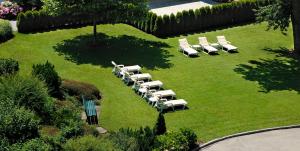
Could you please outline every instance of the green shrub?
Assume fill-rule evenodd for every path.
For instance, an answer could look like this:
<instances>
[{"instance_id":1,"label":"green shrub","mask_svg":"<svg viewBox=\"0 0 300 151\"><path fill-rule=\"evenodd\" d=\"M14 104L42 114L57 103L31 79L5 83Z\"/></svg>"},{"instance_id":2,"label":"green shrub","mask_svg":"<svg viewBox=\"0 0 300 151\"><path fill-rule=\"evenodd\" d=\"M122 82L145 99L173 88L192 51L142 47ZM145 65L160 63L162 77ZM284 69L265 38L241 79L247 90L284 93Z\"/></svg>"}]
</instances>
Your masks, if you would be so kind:
<instances>
[{"instance_id":1,"label":"green shrub","mask_svg":"<svg viewBox=\"0 0 300 151\"><path fill-rule=\"evenodd\" d=\"M76 107L72 102L68 101L56 101L55 108L56 109L55 116L54 124L59 128L61 129L61 134L64 139L68 139L73 137L82 136L84 133L84 123L81 119L81 112L80 108Z\"/></svg>"},{"instance_id":2,"label":"green shrub","mask_svg":"<svg viewBox=\"0 0 300 151\"><path fill-rule=\"evenodd\" d=\"M164 117L163 113L159 113L159 115L157 119L156 126L155 124L154 131L155 135L161 135L165 133L166 131L166 126Z\"/></svg>"},{"instance_id":3,"label":"green shrub","mask_svg":"<svg viewBox=\"0 0 300 151\"><path fill-rule=\"evenodd\" d=\"M190 149L193 149L196 145L197 140L197 136L193 130L185 128L181 129L180 128L180 132L186 137L188 141L188 145Z\"/></svg>"},{"instance_id":4,"label":"green shrub","mask_svg":"<svg viewBox=\"0 0 300 151\"><path fill-rule=\"evenodd\" d=\"M148 151L153 149L154 140L155 136L153 132L149 127L144 127L146 128L140 128L139 130L135 130L128 128L125 129L123 128L116 132L113 132L110 137L113 142L117 148L121 149L119 150L136 151L136 150L143 151Z\"/></svg>"},{"instance_id":5,"label":"green shrub","mask_svg":"<svg viewBox=\"0 0 300 151\"><path fill-rule=\"evenodd\" d=\"M41 64L33 65L33 69L32 74L41 80L45 82L45 83L48 88L48 92L51 96L59 98L61 97L61 93L60 89L61 83L61 79L58 75L58 74L55 70L53 65L49 62L48 61L44 64Z\"/></svg>"},{"instance_id":6,"label":"green shrub","mask_svg":"<svg viewBox=\"0 0 300 151\"><path fill-rule=\"evenodd\" d=\"M6 141L0 143L3 145L7 144L8 142L11 144L15 143L24 142L27 140L38 137L39 136L38 131L38 127L39 121L33 113L26 109L22 107L21 108L14 105L10 99L5 97L6 96L1 95L0 98L0 133L1 139L6 137Z\"/></svg>"},{"instance_id":7,"label":"green shrub","mask_svg":"<svg viewBox=\"0 0 300 151\"><path fill-rule=\"evenodd\" d=\"M5 75L11 75L16 73L16 71L17 73L19 69L19 65L17 61L12 59L1 59L0 57L0 76Z\"/></svg>"},{"instance_id":8,"label":"green shrub","mask_svg":"<svg viewBox=\"0 0 300 151\"><path fill-rule=\"evenodd\" d=\"M47 93L47 89L45 88L44 84L37 79L33 77L28 77L12 76L14 77L1 78L0 81L0 96L10 99L15 105L25 107L26 109L34 111L42 120L43 123L51 123L54 111L54 107L53 100L49 97Z\"/></svg>"},{"instance_id":9,"label":"green shrub","mask_svg":"<svg viewBox=\"0 0 300 151\"><path fill-rule=\"evenodd\" d=\"M1 19L0 20L0 42L4 42L4 41L8 40L13 37L13 33L12 28L9 22L10 21L8 21Z\"/></svg>"},{"instance_id":10,"label":"green shrub","mask_svg":"<svg viewBox=\"0 0 300 151\"><path fill-rule=\"evenodd\" d=\"M188 141L186 137L180 132L169 132L164 135L159 135L155 141L155 150L161 150L178 151L185 151L189 150Z\"/></svg>"},{"instance_id":11,"label":"green shrub","mask_svg":"<svg viewBox=\"0 0 300 151\"><path fill-rule=\"evenodd\" d=\"M85 136L78 138L69 140L64 144L63 149L67 151L116 151L119 149L114 148L114 147L110 140L106 138L99 138L92 136Z\"/></svg>"},{"instance_id":12,"label":"green shrub","mask_svg":"<svg viewBox=\"0 0 300 151\"><path fill-rule=\"evenodd\" d=\"M88 99L96 99L100 100L101 98L101 94L97 87L91 84L86 83L82 82L80 82L72 80L63 80L62 83L61 87L63 92L71 96L75 96L75 97L80 100L81 96L83 96Z\"/></svg>"},{"instance_id":13,"label":"green shrub","mask_svg":"<svg viewBox=\"0 0 300 151\"><path fill-rule=\"evenodd\" d=\"M34 139L30 140L26 142L23 144L22 145L21 151L49 151L51 150L51 146L44 142L43 140L39 139Z\"/></svg>"},{"instance_id":14,"label":"green shrub","mask_svg":"<svg viewBox=\"0 0 300 151\"><path fill-rule=\"evenodd\" d=\"M80 120L79 121L77 120L72 120L68 122L68 125L63 127L62 130L62 136L67 139L69 139L75 137L82 136L84 133L84 131L83 127L84 123Z\"/></svg>"}]
</instances>

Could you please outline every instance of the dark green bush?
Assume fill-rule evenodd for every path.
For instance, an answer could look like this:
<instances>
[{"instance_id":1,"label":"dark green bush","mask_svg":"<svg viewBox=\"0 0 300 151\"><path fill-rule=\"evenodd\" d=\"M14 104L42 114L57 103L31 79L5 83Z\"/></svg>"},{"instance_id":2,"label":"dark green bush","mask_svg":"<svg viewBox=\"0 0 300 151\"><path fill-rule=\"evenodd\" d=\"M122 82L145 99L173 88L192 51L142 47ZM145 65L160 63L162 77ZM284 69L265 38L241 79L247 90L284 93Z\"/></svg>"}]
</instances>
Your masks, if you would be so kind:
<instances>
[{"instance_id":1,"label":"dark green bush","mask_svg":"<svg viewBox=\"0 0 300 151\"><path fill-rule=\"evenodd\" d=\"M8 40L13 37L13 33L12 28L9 22L10 21L8 21L1 19L0 20L0 42L4 42L4 41Z\"/></svg>"},{"instance_id":2,"label":"dark green bush","mask_svg":"<svg viewBox=\"0 0 300 151\"><path fill-rule=\"evenodd\" d=\"M156 126L155 124L154 131L155 135L161 135L165 133L166 133L166 126L164 117L163 113L159 113L159 115L157 119Z\"/></svg>"},{"instance_id":3,"label":"dark green bush","mask_svg":"<svg viewBox=\"0 0 300 151\"><path fill-rule=\"evenodd\" d=\"M81 112L79 108L75 106L72 102L68 101L56 101L55 108L56 109L55 116L54 124L59 128L61 129L62 137L66 139L72 138L73 137L82 136L84 133L84 123L81 119L80 115Z\"/></svg>"},{"instance_id":4,"label":"dark green bush","mask_svg":"<svg viewBox=\"0 0 300 151\"><path fill-rule=\"evenodd\" d=\"M51 147L51 146L46 143L41 139L33 139L31 140L30 140L26 142L23 145L22 143L21 151L50 151Z\"/></svg>"},{"instance_id":5,"label":"dark green bush","mask_svg":"<svg viewBox=\"0 0 300 151\"><path fill-rule=\"evenodd\" d=\"M33 65L33 70L32 72L33 76L34 76L45 82L45 83L48 88L48 92L51 96L59 98L61 97L61 93L60 89L61 83L61 79L58 75L58 74L55 70L53 65L49 62L48 61L44 64L41 64Z\"/></svg>"},{"instance_id":6,"label":"dark green bush","mask_svg":"<svg viewBox=\"0 0 300 151\"><path fill-rule=\"evenodd\" d=\"M144 127L146 128L140 128L139 130L135 130L128 128L123 128L116 132L113 132L110 137L111 141L112 140L116 147L120 149L120 150L133 151L139 150L140 151L148 151L153 149L154 140L155 136L153 132L149 127Z\"/></svg>"},{"instance_id":7,"label":"dark green bush","mask_svg":"<svg viewBox=\"0 0 300 151\"><path fill-rule=\"evenodd\" d=\"M80 82L72 80L63 80L62 83L61 87L64 93L66 93L71 96L75 96L77 99L81 100L81 96L83 96L87 99L94 99L99 100L101 99L101 95L100 92L97 87L91 84L86 83L82 82Z\"/></svg>"},{"instance_id":8,"label":"dark green bush","mask_svg":"<svg viewBox=\"0 0 300 151\"><path fill-rule=\"evenodd\" d=\"M189 143L186 137L180 132L169 132L164 135L161 135L156 138L155 143L155 150L160 151L164 150L175 151L187 151L191 148L189 148Z\"/></svg>"},{"instance_id":9,"label":"dark green bush","mask_svg":"<svg viewBox=\"0 0 300 151\"><path fill-rule=\"evenodd\" d=\"M1 78L0 81L0 96L10 99L15 105L22 106L29 110L33 111L41 118L43 123L51 123L52 121L54 111L54 107L53 100L49 97L47 93L47 89L45 88L44 84L37 79L33 77L28 77L12 76L14 77Z\"/></svg>"},{"instance_id":10,"label":"dark green bush","mask_svg":"<svg viewBox=\"0 0 300 151\"><path fill-rule=\"evenodd\" d=\"M19 65L17 61L12 59L1 59L0 57L0 76L10 75L14 74L19 71Z\"/></svg>"},{"instance_id":11,"label":"dark green bush","mask_svg":"<svg viewBox=\"0 0 300 151\"><path fill-rule=\"evenodd\" d=\"M69 139L75 137L82 136L84 134L84 130L83 127L84 123L80 120L72 120L68 122L68 125L63 127L62 130L62 137L66 138L64 139Z\"/></svg>"},{"instance_id":12,"label":"dark green bush","mask_svg":"<svg viewBox=\"0 0 300 151\"><path fill-rule=\"evenodd\" d=\"M197 136L193 130L185 128L181 128L183 129L180 129L180 132L186 137L188 141L188 145L190 149L194 148L196 146L197 140Z\"/></svg>"},{"instance_id":13,"label":"dark green bush","mask_svg":"<svg viewBox=\"0 0 300 151\"><path fill-rule=\"evenodd\" d=\"M22 107L18 107L13 104L13 100L10 99L1 94L0 97L0 133L1 139L6 138L4 142L0 142L3 145L9 143L11 144L24 142L30 139L35 138L39 136L38 131L38 127L39 121L32 112L29 111Z\"/></svg>"}]
</instances>

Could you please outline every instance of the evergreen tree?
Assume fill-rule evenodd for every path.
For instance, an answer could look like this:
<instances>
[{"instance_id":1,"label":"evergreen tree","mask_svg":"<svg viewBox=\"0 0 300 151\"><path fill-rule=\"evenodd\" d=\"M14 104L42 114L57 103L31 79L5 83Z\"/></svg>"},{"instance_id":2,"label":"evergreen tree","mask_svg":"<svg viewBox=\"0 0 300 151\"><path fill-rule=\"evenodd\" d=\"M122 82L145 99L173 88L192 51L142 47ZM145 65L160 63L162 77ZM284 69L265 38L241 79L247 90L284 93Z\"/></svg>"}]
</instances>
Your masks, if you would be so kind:
<instances>
[{"instance_id":1,"label":"evergreen tree","mask_svg":"<svg viewBox=\"0 0 300 151\"><path fill-rule=\"evenodd\" d=\"M163 113L159 113L159 114L156 124L154 128L154 134L157 135L161 135L165 133L166 133L166 125Z\"/></svg>"}]
</instances>

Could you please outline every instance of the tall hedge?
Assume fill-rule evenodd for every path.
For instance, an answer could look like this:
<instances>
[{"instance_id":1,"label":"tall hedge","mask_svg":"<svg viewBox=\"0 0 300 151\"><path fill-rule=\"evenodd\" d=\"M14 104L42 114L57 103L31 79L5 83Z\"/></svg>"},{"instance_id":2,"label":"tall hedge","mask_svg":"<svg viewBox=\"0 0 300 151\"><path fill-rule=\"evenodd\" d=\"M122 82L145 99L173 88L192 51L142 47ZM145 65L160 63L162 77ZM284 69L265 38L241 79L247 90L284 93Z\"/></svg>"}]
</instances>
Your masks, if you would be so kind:
<instances>
[{"instance_id":1,"label":"tall hedge","mask_svg":"<svg viewBox=\"0 0 300 151\"><path fill-rule=\"evenodd\" d=\"M185 11L174 14L162 16L157 16L156 14L151 12L146 16L146 20L138 21L140 20L126 20L122 23L127 23L148 33L153 34L157 36L166 36L184 33L188 32L206 30L210 28L213 28L238 24L255 21L255 13L254 9L256 9L260 6L264 6L268 5L272 1L268 0L241 0L236 2L214 5L211 7L205 7L194 10ZM93 20L88 16L83 14L74 16L69 15L59 16L53 17L46 14L42 11L27 11L27 12L19 14L17 19L18 21L17 25L19 32L25 33L30 32L34 32L52 29L63 28L67 27L91 25ZM99 14L98 23L103 22Z\"/></svg>"},{"instance_id":2,"label":"tall hedge","mask_svg":"<svg viewBox=\"0 0 300 151\"><path fill-rule=\"evenodd\" d=\"M145 32L159 36L166 36L179 34L188 32L206 30L210 28L213 28L238 24L255 21L255 12L254 10L261 6L266 6L271 2L268 0L241 0L236 2L214 5L211 7L205 7L194 10L191 10L179 12L175 15L175 14L161 16L157 16L156 14L151 13L150 21L148 28L151 30L144 30ZM134 25L135 24L129 23L130 24Z\"/></svg>"}]
</instances>

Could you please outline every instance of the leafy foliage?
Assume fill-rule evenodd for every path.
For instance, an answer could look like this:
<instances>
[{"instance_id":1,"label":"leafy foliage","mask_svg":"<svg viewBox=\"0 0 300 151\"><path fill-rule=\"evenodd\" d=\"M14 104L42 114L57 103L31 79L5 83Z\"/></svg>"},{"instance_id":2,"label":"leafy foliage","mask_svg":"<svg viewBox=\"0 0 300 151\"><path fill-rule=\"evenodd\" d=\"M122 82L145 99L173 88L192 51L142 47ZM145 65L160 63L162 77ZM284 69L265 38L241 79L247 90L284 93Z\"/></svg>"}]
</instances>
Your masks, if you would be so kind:
<instances>
[{"instance_id":1,"label":"leafy foliage","mask_svg":"<svg viewBox=\"0 0 300 151\"><path fill-rule=\"evenodd\" d=\"M275 30L279 28L282 31L287 31L287 27L289 27L290 19L290 17L292 13L291 5L291 1L289 0L275 0L269 5L261 7L256 11L257 21L260 22L267 21L268 23L268 29L274 28L273 29Z\"/></svg>"},{"instance_id":2,"label":"leafy foliage","mask_svg":"<svg viewBox=\"0 0 300 151\"><path fill-rule=\"evenodd\" d=\"M148 127L144 127L146 128L141 128L138 130L133 130L129 128L125 129L123 128L116 132L112 133L111 138L112 142L113 141L117 148L121 149L122 150L133 151L137 150L141 151L145 151L152 150L154 142L155 135L154 135L152 130Z\"/></svg>"},{"instance_id":3,"label":"leafy foliage","mask_svg":"<svg viewBox=\"0 0 300 151\"><path fill-rule=\"evenodd\" d=\"M48 88L48 91L51 96L56 97L61 97L60 87L61 83L61 79L58 75L58 74L55 70L53 65L49 62L48 61L44 64L41 64L33 65L33 69L32 74L41 80L44 81Z\"/></svg>"},{"instance_id":4,"label":"leafy foliage","mask_svg":"<svg viewBox=\"0 0 300 151\"><path fill-rule=\"evenodd\" d=\"M53 101L52 99L48 97L47 91L43 84L37 79L32 77L28 77L12 76L14 77L1 78L0 81L0 94L3 98L7 98L13 103L18 106L22 106L26 109L34 111L42 120L43 123L51 123L52 117L52 115L54 111Z\"/></svg>"},{"instance_id":5,"label":"leafy foliage","mask_svg":"<svg viewBox=\"0 0 300 151\"><path fill-rule=\"evenodd\" d=\"M41 139L34 139L30 140L24 143L21 148L20 151L50 151L51 147L51 146L46 143Z\"/></svg>"},{"instance_id":6,"label":"leafy foliage","mask_svg":"<svg viewBox=\"0 0 300 151\"><path fill-rule=\"evenodd\" d=\"M24 142L29 139L35 138L39 136L38 131L38 127L39 121L32 112L29 111L22 107L20 108L16 107L9 98L7 98L2 94L0 94L0 135L1 139L4 138L4 139L0 144L4 145L8 143L8 142L12 144L13 143Z\"/></svg>"},{"instance_id":7,"label":"leafy foliage","mask_svg":"<svg viewBox=\"0 0 300 151\"><path fill-rule=\"evenodd\" d=\"M155 141L155 146L156 146L155 150L161 150L178 151L185 151L189 150L189 143L187 137L182 134L184 133L178 132L169 132L164 135L158 136L156 140Z\"/></svg>"},{"instance_id":8,"label":"leafy foliage","mask_svg":"<svg viewBox=\"0 0 300 151\"><path fill-rule=\"evenodd\" d=\"M89 136L85 136L78 138L69 140L64 144L63 149L69 151L82 151L86 150L91 151L115 151L119 150L115 148L114 147L112 143L109 139L105 138L98 138L93 136L87 135Z\"/></svg>"},{"instance_id":9,"label":"leafy foliage","mask_svg":"<svg viewBox=\"0 0 300 151\"><path fill-rule=\"evenodd\" d=\"M5 76L15 74L19 69L19 65L17 61L12 59L1 59L0 57L0 76L4 75Z\"/></svg>"},{"instance_id":10,"label":"leafy foliage","mask_svg":"<svg viewBox=\"0 0 300 151\"><path fill-rule=\"evenodd\" d=\"M163 113L159 113L159 114L155 127L154 126L154 131L155 135L161 135L165 133L166 131L166 125Z\"/></svg>"},{"instance_id":11,"label":"leafy foliage","mask_svg":"<svg viewBox=\"0 0 300 151\"><path fill-rule=\"evenodd\" d=\"M186 137L188 141L188 145L190 149L194 148L196 144L197 140L197 136L193 130L187 128L183 128L179 130L181 131L180 132Z\"/></svg>"},{"instance_id":12,"label":"leafy foliage","mask_svg":"<svg viewBox=\"0 0 300 151\"><path fill-rule=\"evenodd\" d=\"M0 42L2 42L8 40L13 37L13 33L12 28L9 22L10 21L8 21L1 19L0 20Z\"/></svg>"}]
</instances>

